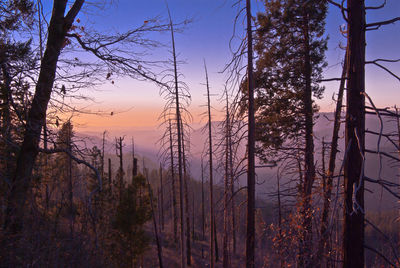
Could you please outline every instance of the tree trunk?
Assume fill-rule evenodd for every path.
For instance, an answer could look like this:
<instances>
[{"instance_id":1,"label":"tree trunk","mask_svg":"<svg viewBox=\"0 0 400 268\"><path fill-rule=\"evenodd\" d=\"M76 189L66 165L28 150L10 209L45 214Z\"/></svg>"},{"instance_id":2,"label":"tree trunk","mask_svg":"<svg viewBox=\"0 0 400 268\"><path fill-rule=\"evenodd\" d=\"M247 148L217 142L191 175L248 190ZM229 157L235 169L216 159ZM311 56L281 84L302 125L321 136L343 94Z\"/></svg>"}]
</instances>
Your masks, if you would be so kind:
<instances>
[{"instance_id":1,"label":"tree trunk","mask_svg":"<svg viewBox=\"0 0 400 268\"><path fill-rule=\"evenodd\" d=\"M183 166L184 193L185 212L186 228L186 251L187 265L190 266L191 264L191 251L190 230L190 223L189 208L188 187L188 179L186 167L186 161L185 146L183 126L183 124L181 121L182 137L181 135L182 145Z\"/></svg>"},{"instance_id":2,"label":"tree trunk","mask_svg":"<svg viewBox=\"0 0 400 268\"><path fill-rule=\"evenodd\" d=\"M160 162L160 165L160 197L160 201L161 219L161 229L164 230L164 195L163 180L163 176L162 171L163 173L162 167Z\"/></svg>"},{"instance_id":3,"label":"tree trunk","mask_svg":"<svg viewBox=\"0 0 400 268\"><path fill-rule=\"evenodd\" d=\"M14 233L18 233L22 230L25 203L28 192L31 186L32 171L38 152L41 133L45 121L47 108L53 87L56 71L58 59L65 41L65 34L69 31L76 16L82 7L84 0L76 0L64 18L64 16L68 0L56 0L53 5L52 15L49 24L46 48L41 64L38 80L33 98L26 122L26 128L22 145L17 160L16 172L12 179L10 191L8 198L8 203L6 211L5 228L8 232Z\"/></svg>"},{"instance_id":4,"label":"tree trunk","mask_svg":"<svg viewBox=\"0 0 400 268\"><path fill-rule=\"evenodd\" d=\"M172 133L172 129L171 120L169 120L169 128L170 144L170 148L171 168L171 176L172 184L171 182L172 188L172 194L173 214L173 226L174 238L174 242L177 243L177 205L176 196L175 177L174 159L173 150Z\"/></svg>"},{"instance_id":5,"label":"tree trunk","mask_svg":"<svg viewBox=\"0 0 400 268\"><path fill-rule=\"evenodd\" d=\"M204 192L204 182L203 165L203 159L201 159L201 181L202 185L201 192L201 198L202 202L201 204L202 218L202 241L205 241L205 215ZM202 245L202 258L204 258L204 253L203 242Z\"/></svg>"},{"instance_id":6,"label":"tree trunk","mask_svg":"<svg viewBox=\"0 0 400 268\"><path fill-rule=\"evenodd\" d=\"M108 158L108 176L109 192L111 196L112 193L112 169L111 160L112 159Z\"/></svg>"},{"instance_id":7,"label":"tree trunk","mask_svg":"<svg viewBox=\"0 0 400 268\"><path fill-rule=\"evenodd\" d=\"M210 197L210 251L210 268L214 268L215 264L214 253L214 237L215 233L214 214L213 187L213 161L212 156L213 152L212 147L212 128L210 98L208 79L208 75L207 70L205 62L204 64L206 77L207 95L208 117L208 127L209 157L209 175Z\"/></svg>"},{"instance_id":8,"label":"tree trunk","mask_svg":"<svg viewBox=\"0 0 400 268\"><path fill-rule=\"evenodd\" d=\"M364 187L363 174L365 143L365 98L363 94L365 90L365 46L366 42L365 37L365 5L364 0L347 0L348 22L348 60L349 68L347 90L347 103L345 139L347 154L344 167L344 215L343 238L343 267L347 268L354 267L364 267Z\"/></svg>"},{"instance_id":9,"label":"tree trunk","mask_svg":"<svg viewBox=\"0 0 400 268\"><path fill-rule=\"evenodd\" d=\"M156 219L153 201L153 195L148 176L147 172L145 172L148 188L149 193L150 197L150 202L152 215L154 231L156 240L157 250L159 262L159 267L162 268L163 266L162 252L162 248L160 238L158 232Z\"/></svg>"},{"instance_id":10,"label":"tree trunk","mask_svg":"<svg viewBox=\"0 0 400 268\"><path fill-rule=\"evenodd\" d=\"M175 98L176 112L177 139L178 143L178 169L179 187L180 191L179 192L180 198L179 202L180 202L180 223L181 238L180 236L181 242L181 267L186 267L185 256L186 252L185 251L185 231L184 224L185 226L184 215L184 205L183 194L184 190L183 183L183 173L182 150L182 135L181 124L180 101L178 79L177 62L175 44L174 34L174 30L172 20L170 13L168 8L171 32L172 50L174 69Z\"/></svg>"},{"instance_id":11,"label":"tree trunk","mask_svg":"<svg viewBox=\"0 0 400 268\"><path fill-rule=\"evenodd\" d=\"M325 254L331 250L328 248L328 244L330 234L328 231L328 220L330 209L333 181L333 177L335 169L336 160L336 156L338 151L338 144L342 106L343 100L343 96L347 73L347 49L346 51L343 68L339 90L334 119L334 124L331 144L329 161L328 165L328 169L326 173L326 188L324 191L324 200L322 216L321 223L320 235L320 239L317 253L315 257L316 262L322 258L322 255L325 259ZM315 264L318 266L318 263Z\"/></svg>"},{"instance_id":12,"label":"tree trunk","mask_svg":"<svg viewBox=\"0 0 400 268\"><path fill-rule=\"evenodd\" d=\"M116 154L119 159L120 165L119 164L118 179L119 197L120 203L122 199L123 188L124 182L123 176L124 178L123 161L123 154L122 150L123 146L123 139L121 136L118 140L116 137Z\"/></svg>"},{"instance_id":13,"label":"tree trunk","mask_svg":"<svg viewBox=\"0 0 400 268\"><path fill-rule=\"evenodd\" d=\"M229 155L230 155L229 148L229 131L230 125L229 127L230 122L229 115L229 108L228 95L226 90L226 108L225 131L225 159L224 194L224 225L223 248L223 267L226 268L230 267L229 239L230 213L230 208L229 203L230 197L229 195L230 191L229 182L230 184Z\"/></svg>"},{"instance_id":14,"label":"tree trunk","mask_svg":"<svg viewBox=\"0 0 400 268\"><path fill-rule=\"evenodd\" d=\"M312 75L310 54L309 25L308 15L306 12L303 16L304 55L304 73L305 85L303 97L305 124L305 171L302 193L302 204L301 213L303 222L302 223L302 235L300 240L299 263L299 267L312 267L312 245L313 241L312 224L313 213L312 212L312 189L315 177L314 154L313 129L313 107L312 96L311 73Z\"/></svg>"},{"instance_id":15,"label":"tree trunk","mask_svg":"<svg viewBox=\"0 0 400 268\"><path fill-rule=\"evenodd\" d=\"M246 268L255 268L255 127L254 90L253 67L253 49L252 26L251 19L252 21L250 0L246 0L247 31L248 45L247 49L248 63L247 69L248 81L248 143L247 150L248 154L247 156L248 160L247 173L247 224L246 247Z\"/></svg>"}]
</instances>

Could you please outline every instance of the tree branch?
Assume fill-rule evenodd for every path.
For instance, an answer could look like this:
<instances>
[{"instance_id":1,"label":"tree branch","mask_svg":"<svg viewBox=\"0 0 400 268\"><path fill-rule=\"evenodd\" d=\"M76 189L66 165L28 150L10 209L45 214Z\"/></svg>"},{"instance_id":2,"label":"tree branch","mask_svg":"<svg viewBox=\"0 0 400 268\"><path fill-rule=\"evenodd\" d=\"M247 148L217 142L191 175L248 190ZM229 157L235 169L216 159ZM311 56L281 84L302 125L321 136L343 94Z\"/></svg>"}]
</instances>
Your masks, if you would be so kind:
<instances>
[{"instance_id":1,"label":"tree branch","mask_svg":"<svg viewBox=\"0 0 400 268\"><path fill-rule=\"evenodd\" d=\"M400 20L400 17L397 17L392 19L384 21L383 21L372 23L366 24L366 30L370 30L379 29L381 26L391 24L396 22ZM372 28L373 29L368 29L368 28Z\"/></svg>"}]
</instances>

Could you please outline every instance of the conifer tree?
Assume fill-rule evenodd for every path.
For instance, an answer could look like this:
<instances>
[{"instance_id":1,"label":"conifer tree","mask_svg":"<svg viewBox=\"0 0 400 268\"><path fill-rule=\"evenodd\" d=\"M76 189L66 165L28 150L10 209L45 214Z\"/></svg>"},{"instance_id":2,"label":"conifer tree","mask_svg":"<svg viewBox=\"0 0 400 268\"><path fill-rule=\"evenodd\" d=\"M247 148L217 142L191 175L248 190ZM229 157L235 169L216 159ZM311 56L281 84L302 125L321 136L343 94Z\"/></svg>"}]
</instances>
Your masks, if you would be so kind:
<instances>
[{"instance_id":1,"label":"conifer tree","mask_svg":"<svg viewBox=\"0 0 400 268\"><path fill-rule=\"evenodd\" d=\"M315 176L313 129L314 115L317 109L312 97L321 98L324 88L318 84L323 68L326 64L324 58L324 53L327 48L327 40L324 36L325 20L327 9L327 1L283 0L266 0L265 5L266 12L258 15L259 27L257 31L257 40L255 48L259 58L256 64L255 80L257 96L256 101L256 116L257 128L256 136L261 145L258 149L258 153L264 161L268 161L277 156L290 143L304 161L301 161L302 179L299 184L300 210L302 221L300 234L298 264L302 267L307 267L311 265L312 243L312 212L311 203L312 189Z\"/></svg>"}]
</instances>

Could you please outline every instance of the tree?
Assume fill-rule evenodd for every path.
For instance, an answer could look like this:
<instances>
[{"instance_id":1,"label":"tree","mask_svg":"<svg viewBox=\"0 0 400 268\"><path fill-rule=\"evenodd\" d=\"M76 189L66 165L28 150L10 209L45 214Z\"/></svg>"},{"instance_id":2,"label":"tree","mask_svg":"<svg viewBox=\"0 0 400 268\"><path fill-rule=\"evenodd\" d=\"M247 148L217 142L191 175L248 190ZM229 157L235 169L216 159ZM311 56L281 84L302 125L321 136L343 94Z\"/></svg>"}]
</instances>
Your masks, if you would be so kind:
<instances>
[{"instance_id":1,"label":"tree","mask_svg":"<svg viewBox=\"0 0 400 268\"><path fill-rule=\"evenodd\" d=\"M8 204L6 212L5 229L12 233L16 233L20 231L22 226L23 211L27 192L30 187L31 181L31 176L35 160L37 155L41 132L46 116L46 112L53 86L59 56L64 44L65 38L85 0L76 0L66 15L64 15L66 10L67 0L54 2L52 17L49 24L47 46L41 64L39 76L35 92L26 122L28 127L25 131L24 138L17 160L16 172L12 179L12 184L8 200Z\"/></svg>"},{"instance_id":2,"label":"tree","mask_svg":"<svg viewBox=\"0 0 400 268\"><path fill-rule=\"evenodd\" d=\"M120 265L126 266L128 263L132 268L132 262L136 262L141 254L142 255L148 246L149 238L146 234L143 227L145 223L152 218L151 200L150 193L147 188L146 178L142 175L139 175L133 178L132 183L128 185L128 187L123 189L121 200L116 210L115 219L113 225L118 232L116 235L117 241L120 243L121 249L127 248L129 250L122 250L116 253L115 257ZM126 256L128 259L120 259L121 256Z\"/></svg>"},{"instance_id":3,"label":"tree","mask_svg":"<svg viewBox=\"0 0 400 268\"><path fill-rule=\"evenodd\" d=\"M348 26L348 74L346 104L345 145L347 153L344 166L344 209L343 244L343 267L364 267L364 184L363 173L365 146L365 95L363 94L365 91L365 45L366 41L365 36L366 23L365 16L365 5L364 0L350 0L347 2Z\"/></svg>"},{"instance_id":4,"label":"tree","mask_svg":"<svg viewBox=\"0 0 400 268\"><path fill-rule=\"evenodd\" d=\"M2 1L0 4L0 149L0 177L2 178L0 184L0 190L1 194L0 203L4 202L8 185L4 182L10 182L15 172L15 163L18 151L16 145L21 139L21 133L24 127L25 113L27 108L26 103L29 102L29 79L26 77L33 74L33 70L36 62L31 46L31 39L25 40L20 37L26 35L26 31L31 29L33 24L33 16L34 10L32 1Z\"/></svg>"},{"instance_id":5,"label":"tree","mask_svg":"<svg viewBox=\"0 0 400 268\"><path fill-rule=\"evenodd\" d=\"M247 218L246 253L246 267L251 268L255 267L255 194L255 119L254 92L255 87L253 73L253 44L252 21L250 0L246 0L247 37L247 57L248 61L247 66L247 80L248 114L248 133L247 158L248 162L247 167Z\"/></svg>"},{"instance_id":6,"label":"tree","mask_svg":"<svg viewBox=\"0 0 400 268\"><path fill-rule=\"evenodd\" d=\"M258 150L259 155L265 162L275 158L279 159L278 152L289 148L304 147L296 150L300 153L301 165L300 181L299 185L301 201L302 229L299 248L299 265L306 267L311 266L312 242L312 211L311 204L312 190L315 174L313 133L314 115L317 108L313 102L312 96L320 98L324 88L317 85L321 77L322 69L325 65L324 54L327 47L324 32L327 3L323 1L291 1L274 0L265 2L266 12L258 15L257 41L255 48L259 58L256 64L255 82L257 95L256 102L257 139L261 144ZM290 141L295 141L294 146L290 146ZM299 144L299 132L302 136Z\"/></svg>"},{"instance_id":7,"label":"tree","mask_svg":"<svg viewBox=\"0 0 400 268\"><path fill-rule=\"evenodd\" d=\"M11 186L6 213L5 226L6 230L12 233L18 233L22 228L23 212L27 193L31 186L31 175L39 149L40 135L45 122L47 109L55 83L57 67L61 53L64 47L69 45L77 47L84 51L92 54L101 64L94 62L80 66L92 66L90 75L82 68L78 68L75 78L80 77L82 81L77 88L93 83L94 79L98 81L108 79L112 74L129 76L133 78L142 78L160 84L155 75L149 68L149 63L142 60L134 46L155 47L158 43L142 37L146 32L165 31L167 26L156 24L154 20L147 21L141 26L136 29L112 36L108 36L95 32L84 32L82 27L73 27L74 21L84 4L84 0L75 0L68 5L71 9L67 10L67 0L53 1L53 11L48 25L46 47L41 63L32 101L28 113L25 126L29 126L23 132L23 141L20 147L15 172L11 180ZM75 66L80 62L78 58L62 61L69 66L68 71L73 72ZM61 92L67 92L66 86L61 86ZM20 3L29 1L17 1ZM70 85L73 89L75 84Z\"/></svg>"},{"instance_id":8,"label":"tree","mask_svg":"<svg viewBox=\"0 0 400 268\"><path fill-rule=\"evenodd\" d=\"M206 76L207 98L207 103L208 111L207 109L208 121L208 138L209 170L209 184L210 190L209 188L210 194L210 250L210 268L214 268L215 262L214 257L214 253L215 243L214 245L216 231L215 230L214 206L213 187L213 158L212 127L211 112L210 95L209 88L208 75L206 65L204 61L205 74Z\"/></svg>"}]
</instances>

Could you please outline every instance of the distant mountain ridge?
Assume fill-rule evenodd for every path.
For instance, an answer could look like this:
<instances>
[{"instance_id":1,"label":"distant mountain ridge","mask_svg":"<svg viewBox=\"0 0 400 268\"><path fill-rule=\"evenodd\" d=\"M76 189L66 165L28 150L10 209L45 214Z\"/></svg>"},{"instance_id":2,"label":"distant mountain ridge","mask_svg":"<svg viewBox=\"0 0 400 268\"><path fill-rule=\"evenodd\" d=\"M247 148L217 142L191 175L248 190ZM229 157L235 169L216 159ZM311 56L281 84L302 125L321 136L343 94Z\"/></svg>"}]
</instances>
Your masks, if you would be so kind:
<instances>
[{"instance_id":1,"label":"distant mountain ridge","mask_svg":"<svg viewBox=\"0 0 400 268\"><path fill-rule=\"evenodd\" d=\"M159 140L162 136L163 130L156 127L147 129L130 127L125 132L122 128L108 134L106 144L106 152L111 155L114 154L114 135L125 136L125 142L124 153L130 158L132 148L131 143L132 136L135 142L135 153L146 158L148 163L146 165L157 167L159 162L163 160L159 158L160 148ZM208 134L202 130L199 124L195 124L190 133L191 144L188 156L190 163L190 171L192 176L197 179L200 179L201 173L200 168L201 156ZM314 128L314 138L316 160L319 164L321 160L321 151L322 137L327 142L331 141L334 113L319 113ZM366 194L366 203L370 208L375 210L394 207L396 200L387 194L381 195L381 187L371 186L368 183ZM256 171L260 182L265 180L265 184L258 185L258 193L269 192L275 190L276 180L276 169L265 168ZM399 182L399 169L393 166L391 162L384 158L382 164L381 177L393 182ZM379 169L380 161L377 155L366 154L366 176L373 178L379 177ZM87 146L96 146L101 148L102 140L102 133L84 132L77 132L76 135L86 140ZM380 126L380 120L375 116L368 115L366 119L366 129L379 132ZM340 167L343 156L344 140L344 123L343 121L339 134L340 137L339 144L338 166ZM376 151L378 138L370 134L366 134L366 148ZM385 120L384 124L383 133L395 133L397 129L393 121ZM394 149L389 142L382 140L380 149L386 152L393 153ZM220 122L213 122L213 134L217 134L217 129ZM221 181L222 175L220 174L216 174L216 182ZM241 180L241 184L245 185L245 175Z\"/></svg>"}]
</instances>

